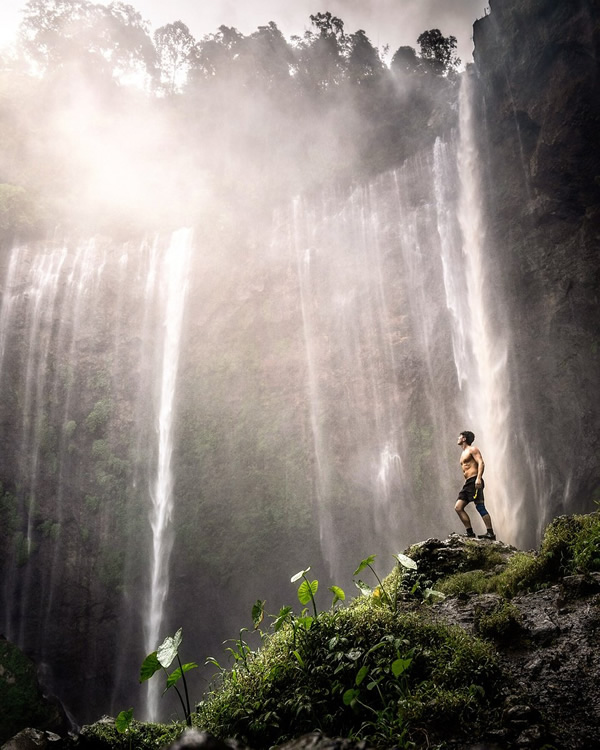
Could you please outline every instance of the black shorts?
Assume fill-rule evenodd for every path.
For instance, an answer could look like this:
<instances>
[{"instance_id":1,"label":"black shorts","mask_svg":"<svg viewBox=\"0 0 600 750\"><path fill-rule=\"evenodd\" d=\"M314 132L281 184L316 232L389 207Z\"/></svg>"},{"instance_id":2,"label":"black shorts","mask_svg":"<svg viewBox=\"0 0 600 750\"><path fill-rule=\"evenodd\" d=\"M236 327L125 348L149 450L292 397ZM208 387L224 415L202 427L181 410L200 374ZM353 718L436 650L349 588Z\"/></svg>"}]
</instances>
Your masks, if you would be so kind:
<instances>
[{"instance_id":1,"label":"black shorts","mask_svg":"<svg viewBox=\"0 0 600 750\"><path fill-rule=\"evenodd\" d=\"M484 504L484 484L483 479L481 488L475 488L476 478L475 476L467 479L463 487L458 494L458 499L463 501L467 504L474 501L477 504Z\"/></svg>"}]
</instances>

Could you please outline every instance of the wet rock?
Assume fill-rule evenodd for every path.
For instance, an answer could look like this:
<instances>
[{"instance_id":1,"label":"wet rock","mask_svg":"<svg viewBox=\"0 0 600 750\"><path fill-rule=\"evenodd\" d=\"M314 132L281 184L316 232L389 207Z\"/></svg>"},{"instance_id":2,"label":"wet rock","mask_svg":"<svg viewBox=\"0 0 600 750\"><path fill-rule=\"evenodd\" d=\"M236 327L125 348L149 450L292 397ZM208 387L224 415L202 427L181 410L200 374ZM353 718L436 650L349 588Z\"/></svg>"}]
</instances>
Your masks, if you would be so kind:
<instances>
[{"instance_id":1,"label":"wet rock","mask_svg":"<svg viewBox=\"0 0 600 750\"><path fill-rule=\"evenodd\" d=\"M187 729L176 742L174 742L168 750L243 750L244 746L235 740L229 740L223 741L206 732L195 729Z\"/></svg>"},{"instance_id":2,"label":"wet rock","mask_svg":"<svg viewBox=\"0 0 600 750\"><path fill-rule=\"evenodd\" d=\"M282 745L278 746L278 750L370 750L372 747L363 741L355 741L343 738L331 738L325 737L318 732L314 732L290 741Z\"/></svg>"},{"instance_id":3,"label":"wet rock","mask_svg":"<svg viewBox=\"0 0 600 750\"><path fill-rule=\"evenodd\" d=\"M53 750L62 746L62 738L57 734L47 731L43 731L31 728L25 728L1 746L1 750Z\"/></svg>"}]
</instances>

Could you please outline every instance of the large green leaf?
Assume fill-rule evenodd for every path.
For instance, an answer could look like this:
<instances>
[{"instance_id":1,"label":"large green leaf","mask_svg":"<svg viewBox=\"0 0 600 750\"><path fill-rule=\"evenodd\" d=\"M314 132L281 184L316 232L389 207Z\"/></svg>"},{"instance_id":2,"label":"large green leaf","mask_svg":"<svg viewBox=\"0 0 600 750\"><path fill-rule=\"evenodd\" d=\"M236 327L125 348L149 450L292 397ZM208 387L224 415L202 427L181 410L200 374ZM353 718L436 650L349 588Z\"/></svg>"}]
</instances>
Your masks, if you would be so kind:
<instances>
[{"instance_id":1,"label":"large green leaf","mask_svg":"<svg viewBox=\"0 0 600 750\"><path fill-rule=\"evenodd\" d=\"M345 592L339 587L334 585L328 588L334 595L332 603L332 607L339 601L345 601Z\"/></svg>"},{"instance_id":2,"label":"large green leaf","mask_svg":"<svg viewBox=\"0 0 600 750\"><path fill-rule=\"evenodd\" d=\"M266 600L257 600L255 604L253 605L251 614L253 623L255 630L259 627L262 622L264 618L264 609Z\"/></svg>"},{"instance_id":3,"label":"large green leaf","mask_svg":"<svg viewBox=\"0 0 600 750\"><path fill-rule=\"evenodd\" d=\"M369 567L374 561L377 555L370 555L370 556L362 560L357 569L355 570L353 575L357 575L361 572L367 567Z\"/></svg>"},{"instance_id":4,"label":"large green leaf","mask_svg":"<svg viewBox=\"0 0 600 750\"><path fill-rule=\"evenodd\" d=\"M393 555L398 562L404 567L408 569L416 570L418 566L416 562L411 558L403 554L399 553L398 555Z\"/></svg>"},{"instance_id":5,"label":"large green leaf","mask_svg":"<svg viewBox=\"0 0 600 750\"><path fill-rule=\"evenodd\" d=\"M363 665L358 672L355 678L355 684L358 688L363 681L366 677L369 671L369 668L365 665Z\"/></svg>"},{"instance_id":6,"label":"large green leaf","mask_svg":"<svg viewBox=\"0 0 600 750\"><path fill-rule=\"evenodd\" d=\"M182 641L182 628L180 628L174 636L167 636L157 650L157 658L161 666L167 669L171 664L177 655L179 647Z\"/></svg>"},{"instance_id":7,"label":"large green leaf","mask_svg":"<svg viewBox=\"0 0 600 750\"><path fill-rule=\"evenodd\" d=\"M197 663L187 663L176 669L168 676L166 685L165 692L177 682L182 676L182 674L187 672L198 667Z\"/></svg>"},{"instance_id":8,"label":"large green leaf","mask_svg":"<svg viewBox=\"0 0 600 750\"><path fill-rule=\"evenodd\" d=\"M153 652L147 656L141 666L139 682L143 682L151 678L155 673L161 669L161 665L157 657L157 652Z\"/></svg>"},{"instance_id":9,"label":"large green leaf","mask_svg":"<svg viewBox=\"0 0 600 750\"><path fill-rule=\"evenodd\" d=\"M298 598L301 604L305 605L308 604L317 592L318 588L318 581L316 580L309 582L306 580L304 580L299 587L298 592Z\"/></svg>"},{"instance_id":10,"label":"large green leaf","mask_svg":"<svg viewBox=\"0 0 600 750\"><path fill-rule=\"evenodd\" d=\"M406 671L412 662L411 658L404 659L402 658L397 658L392 664L392 672L395 677L398 677Z\"/></svg>"},{"instance_id":11,"label":"large green leaf","mask_svg":"<svg viewBox=\"0 0 600 750\"><path fill-rule=\"evenodd\" d=\"M121 711L118 715L115 720L115 726L117 730L121 734L126 733L130 728L133 719L133 715L134 711L132 707L131 709L125 711Z\"/></svg>"}]
</instances>

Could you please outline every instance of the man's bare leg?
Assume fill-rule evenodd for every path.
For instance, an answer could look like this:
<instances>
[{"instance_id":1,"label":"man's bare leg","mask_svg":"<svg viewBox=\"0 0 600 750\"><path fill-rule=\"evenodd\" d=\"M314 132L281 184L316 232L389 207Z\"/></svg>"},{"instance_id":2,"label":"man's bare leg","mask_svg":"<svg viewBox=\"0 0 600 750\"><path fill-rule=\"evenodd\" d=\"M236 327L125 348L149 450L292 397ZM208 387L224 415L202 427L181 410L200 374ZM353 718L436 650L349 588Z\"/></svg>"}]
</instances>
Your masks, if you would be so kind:
<instances>
[{"instance_id":1,"label":"man's bare leg","mask_svg":"<svg viewBox=\"0 0 600 750\"><path fill-rule=\"evenodd\" d=\"M455 510L461 521L465 527L468 536L475 536L472 527L470 519L468 515L465 510L466 505L465 501L459 498L455 505Z\"/></svg>"}]
</instances>

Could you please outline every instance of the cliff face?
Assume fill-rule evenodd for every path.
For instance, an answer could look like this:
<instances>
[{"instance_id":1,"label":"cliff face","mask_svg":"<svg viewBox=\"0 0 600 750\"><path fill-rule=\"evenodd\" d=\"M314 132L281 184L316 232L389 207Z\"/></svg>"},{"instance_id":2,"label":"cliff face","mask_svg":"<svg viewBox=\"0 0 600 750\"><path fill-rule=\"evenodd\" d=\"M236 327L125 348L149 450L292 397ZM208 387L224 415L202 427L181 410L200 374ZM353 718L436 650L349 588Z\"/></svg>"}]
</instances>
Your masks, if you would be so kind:
<instances>
[{"instance_id":1,"label":"cliff face","mask_svg":"<svg viewBox=\"0 0 600 750\"><path fill-rule=\"evenodd\" d=\"M540 497L537 515L561 512L567 493L572 495L577 507L588 508L600 490L599 438L600 334L600 308L597 301L600 287L599 241L600 237L600 79L598 72L600 44L600 4L592 0L557 3L552 0L490 0L491 13L473 25L481 123L481 149L487 163L485 178L488 227L487 245L490 264L507 303L512 342L515 402L518 406L513 415L515 469L527 461L537 479L528 495ZM564 450L565 442L578 447Z\"/></svg>"}]
</instances>

